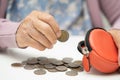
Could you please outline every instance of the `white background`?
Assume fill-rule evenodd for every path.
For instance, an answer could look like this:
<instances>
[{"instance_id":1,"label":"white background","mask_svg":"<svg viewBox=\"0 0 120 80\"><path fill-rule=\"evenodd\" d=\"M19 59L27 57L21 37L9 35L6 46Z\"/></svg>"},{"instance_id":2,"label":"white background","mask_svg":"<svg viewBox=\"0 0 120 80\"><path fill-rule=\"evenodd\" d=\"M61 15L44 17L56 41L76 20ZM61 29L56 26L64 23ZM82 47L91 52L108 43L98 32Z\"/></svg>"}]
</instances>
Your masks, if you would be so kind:
<instances>
[{"instance_id":1,"label":"white background","mask_svg":"<svg viewBox=\"0 0 120 80\"><path fill-rule=\"evenodd\" d=\"M50 58L54 58L61 59L65 57L70 57L74 59L75 60L82 60L82 55L78 52L77 47L78 42L85 39L83 38L85 37L77 36L70 36L70 39L66 42L65 43L57 42L53 48L54 49L48 49L44 51L39 51L32 48L22 49L9 49L5 52L0 52L0 80L120 80L120 73L116 73L118 72L111 74L103 74L94 70L95 69L90 69L92 70L88 73L84 71L85 72L79 72L78 76L71 76L73 77L65 75L65 72L61 72L53 73L48 72L44 75L36 75L32 72L35 70L26 70L23 68L15 68L11 67L11 64L15 62L20 62L27 59L27 58L32 57L38 57L42 56Z\"/></svg>"}]
</instances>

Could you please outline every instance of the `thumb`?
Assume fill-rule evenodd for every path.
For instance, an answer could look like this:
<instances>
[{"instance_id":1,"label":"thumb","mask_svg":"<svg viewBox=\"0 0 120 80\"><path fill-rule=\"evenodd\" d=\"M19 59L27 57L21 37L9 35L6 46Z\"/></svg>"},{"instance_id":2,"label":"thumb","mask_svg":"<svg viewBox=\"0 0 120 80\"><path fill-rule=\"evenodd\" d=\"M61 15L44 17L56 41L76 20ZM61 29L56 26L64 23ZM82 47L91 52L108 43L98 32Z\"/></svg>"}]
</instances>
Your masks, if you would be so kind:
<instances>
[{"instance_id":1,"label":"thumb","mask_svg":"<svg viewBox=\"0 0 120 80\"><path fill-rule=\"evenodd\" d=\"M111 35L118 49L118 63L120 67L120 29L113 29L108 31Z\"/></svg>"}]
</instances>

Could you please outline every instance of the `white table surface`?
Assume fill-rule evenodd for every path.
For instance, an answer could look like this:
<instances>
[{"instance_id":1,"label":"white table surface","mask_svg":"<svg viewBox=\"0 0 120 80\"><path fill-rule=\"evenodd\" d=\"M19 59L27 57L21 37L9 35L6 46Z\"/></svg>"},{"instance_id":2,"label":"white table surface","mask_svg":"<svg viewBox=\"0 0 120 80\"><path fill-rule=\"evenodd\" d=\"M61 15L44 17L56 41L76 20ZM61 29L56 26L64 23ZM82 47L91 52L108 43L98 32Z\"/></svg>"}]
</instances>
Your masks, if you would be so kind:
<instances>
[{"instance_id":1,"label":"white table surface","mask_svg":"<svg viewBox=\"0 0 120 80\"><path fill-rule=\"evenodd\" d=\"M77 45L80 40L84 40L84 37L80 36L70 36L70 39L66 42L65 43L57 42L53 48L54 49L48 49L44 51L39 51L35 49L31 48L23 49L9 49L5 52L0 52L0 80L120 80L120 73L107 74L103 74L98 72L93 69L88 73L84 71L85 72L79 72L78 76L73 76L73 77L65 75L65 72L61 72L53 73L47 72L47 74L43 75L36 75L32 72L35 70L26 70L23 68L15 68L11 67L11 63L17 62L21 62L21 61L25 60L30 57L38 57L42 56L50 58L54 58L61 59L65 57L71 57L75 60L80 60L82 59L82 55L78 52L77 47Z\"/></svg>"}]
</instances>

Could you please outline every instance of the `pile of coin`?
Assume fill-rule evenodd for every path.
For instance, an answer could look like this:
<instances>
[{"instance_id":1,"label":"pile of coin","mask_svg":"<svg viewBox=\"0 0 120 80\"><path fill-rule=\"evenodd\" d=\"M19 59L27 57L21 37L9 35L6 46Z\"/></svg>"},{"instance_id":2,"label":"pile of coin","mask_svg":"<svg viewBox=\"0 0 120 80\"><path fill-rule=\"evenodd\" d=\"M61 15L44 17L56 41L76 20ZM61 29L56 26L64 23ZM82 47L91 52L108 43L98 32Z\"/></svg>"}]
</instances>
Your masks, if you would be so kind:
<instances>
[{"instance_id":1,"label":"pile of coin","mask_svg":"<svg viewBox=\"0 0 120 80\"><path fill-rule=\"evenodd\" d=\"M47 70L49 72L65 72L66 75L70 76L74 76L78 75L78 72L82 72L84 70L83 68L82 61L80 60L73 60L73 58L69 58L69 57L64 58L61 60L59 60L54 58L40 57L36 57L38 58L32 57L34 58L28 58L27 60L23 61L20 63L12 63L11 66L14 67L22 67L27 70L34 70L34 74L38 75L42 75L46 74Z\"/></svg>"}]
</instances>

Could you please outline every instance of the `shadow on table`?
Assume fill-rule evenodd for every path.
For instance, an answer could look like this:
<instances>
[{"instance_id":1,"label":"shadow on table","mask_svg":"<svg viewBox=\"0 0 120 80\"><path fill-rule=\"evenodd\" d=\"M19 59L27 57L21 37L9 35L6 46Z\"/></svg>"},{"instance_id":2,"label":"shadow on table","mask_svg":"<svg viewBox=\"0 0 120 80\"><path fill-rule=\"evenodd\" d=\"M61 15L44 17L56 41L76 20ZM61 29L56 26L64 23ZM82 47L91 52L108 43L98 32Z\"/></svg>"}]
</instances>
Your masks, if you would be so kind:
<instances>
[{"instance_id":1,"label":"shadow on table","mask_svg":"<svg viewBox=\"0 0 120 80\"><path fill-rule=\"evenodd\" d=\"M27 50L23 49L8 49L5 51L0 52L0 55L7 56L5 57L16 59L18 61L22 61L27 59L31 57L35 57L34 56L28 53Z\"/></svg>"},{"instance_id":2,"label":"shadow on table","mask_svg":"<svg viewBox=\"0 0 120 80\"><path fill-rule=\"evenodd\" d=\"M93 68L91 68L90 72L86 73L89 75L93 75L102 76L111 76L118 75L119 77L120 73L120 72L117 71L112 73L104 73L100 72Z\"/></svg>"}]
</instances>

